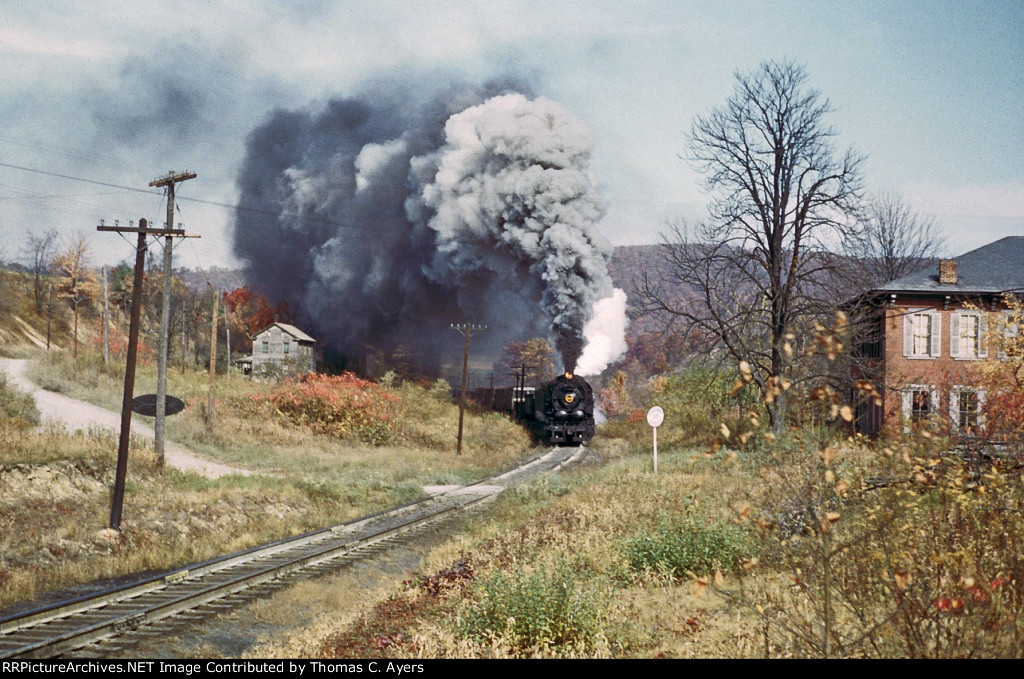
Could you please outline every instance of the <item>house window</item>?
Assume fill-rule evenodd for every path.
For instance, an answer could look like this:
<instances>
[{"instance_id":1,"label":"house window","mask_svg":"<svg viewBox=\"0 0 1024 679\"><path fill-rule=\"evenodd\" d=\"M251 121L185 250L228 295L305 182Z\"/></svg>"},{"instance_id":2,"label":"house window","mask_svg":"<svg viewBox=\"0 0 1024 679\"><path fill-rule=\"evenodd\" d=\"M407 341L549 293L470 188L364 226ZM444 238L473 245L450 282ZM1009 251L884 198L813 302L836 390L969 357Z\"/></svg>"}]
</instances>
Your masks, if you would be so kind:
<instances>
[{"instance_id":1,"label":"house window","mask_svg":"<svg viewBox=\"0 0 1024 679\"><path fill-rule=\"evenodd\" d=\"M951 332L950 355L959 358L979 358L987 356L987 319L981 312L958 312L951 315Z\"/></svg>"},{"instance_id":2,"label":"house window","mask_svg":"<svg viewBox=\"0 0 1024 679\"><path fill-rule=\"evenodd\" d=\"M938 392L932 387L925 385L908 385L902 392L902 413L905 421L909 423L915 423L930 419L938 413Z\"/></svg>"},{"instance_id":3,"label":"house window","mask_svg":"<svg viewBox=\"0 0 1024 679\"><path fill-rule=\"evenodd\" d=\"M283 343L283 352L286 356L289 354L290 346L290 342L286 339Z\"/></svg>"},{"instance_id":4,"label":"house window","mask_svg":"<svg viewBox=\"0 0 1024 679\"><path fill-rule=\"evenodd\" d=\"M930 395L928 390L919 389L912 392L911 409L911 421L916 422L927 419L930 413Z\"/></svg>"},{"instance_id":5,"label":"house window","mask_svg":"<svg viewBox=\"0 0 1024 679\"><path fill-rule=\"evenodd\" d=\"M1000 329L999 350L998 355L1001 360L1006 360L1013 357L1021 356L1024 348L1024 340L1020 339L1020 332L1021 328L1024 324L1020 322L1020 312L1015 312L1003 311L1000 316Z\"/></svg>"},{"instance_id":6,"label":"house window","mask_svg":"<svg viewBox=\"0 0 1024 679\"><path fill-rule=\"evenodd\" d=\"M904 356L928 358L939 356L941 328L941 318L936 312L921 311L907 314L904 318Z\"/></svg>"},{"instance_id":7,"label":"house window","mask_svg":"<svg viewBox=\"0 0 1024 679\"><path fill-rule=\"evenodd\" d=\"M983 417L981 409L984 402L984 391L979 390L972 387L962 387L954 386L950 392L950 418L953 431L964 434L975 434L983 423Z\"/></svg>"},{"instance_id":8,"label":"house window","mask_svg":"<svg viewBox=\"0 0 1024 679\"><path fill-rule=\"evenodd\" d=\"M262 343L263 353L265 354L269 353L269 340L263 340Z\"/></svg>"},{"instance_id":9,"label":"house window","mask_svg":"<svg viewBox=\"0 0 1024 679\"><path fill-rule=\"evenodd\" d=\"M978 425L978 396L977 392L966 390L961 390L958 395L959 422L958 423L960 431L971 432L976 430Z\"/></svg>"}]
</instances>

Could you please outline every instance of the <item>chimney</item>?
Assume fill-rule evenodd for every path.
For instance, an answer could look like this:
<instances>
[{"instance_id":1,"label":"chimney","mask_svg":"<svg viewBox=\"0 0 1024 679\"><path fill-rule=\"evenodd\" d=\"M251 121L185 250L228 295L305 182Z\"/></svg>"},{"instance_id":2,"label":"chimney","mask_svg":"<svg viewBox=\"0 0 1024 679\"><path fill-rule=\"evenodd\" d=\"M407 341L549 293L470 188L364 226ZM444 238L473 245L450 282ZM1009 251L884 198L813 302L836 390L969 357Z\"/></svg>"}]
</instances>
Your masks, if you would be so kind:
<instances>
[{"instance_id":1,"label":"chimney","mask_svg":"<svg viewBox=\"0 0 1024 679\"><path fill-rule=\"evenodd\" d=\"M957 285L957 261L954 259L939 259L939 283L944 284Z\"/></svg>"}]
</instances>

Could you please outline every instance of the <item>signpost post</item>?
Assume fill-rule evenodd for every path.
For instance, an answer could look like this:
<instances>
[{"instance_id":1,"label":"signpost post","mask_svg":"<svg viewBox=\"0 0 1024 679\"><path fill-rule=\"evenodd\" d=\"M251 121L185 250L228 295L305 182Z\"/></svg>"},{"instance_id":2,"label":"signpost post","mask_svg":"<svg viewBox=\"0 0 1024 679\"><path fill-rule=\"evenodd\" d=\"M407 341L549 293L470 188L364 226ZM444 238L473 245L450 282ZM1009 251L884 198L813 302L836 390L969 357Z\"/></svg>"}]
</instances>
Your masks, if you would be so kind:
<instances>
[{"instance_id":1,"label":"signpost post","mask_svg":"<svg viewBox=\"0 0 1024 679\"><path fill-rule=\"evenodd\" d=\"M647 422L652 427L653 437L653 457L654 473L657 474L658 460L657 437L657 428L664 422L664 410L659 406L655 406L647 412Z\"/></svg>"}]
</instances>

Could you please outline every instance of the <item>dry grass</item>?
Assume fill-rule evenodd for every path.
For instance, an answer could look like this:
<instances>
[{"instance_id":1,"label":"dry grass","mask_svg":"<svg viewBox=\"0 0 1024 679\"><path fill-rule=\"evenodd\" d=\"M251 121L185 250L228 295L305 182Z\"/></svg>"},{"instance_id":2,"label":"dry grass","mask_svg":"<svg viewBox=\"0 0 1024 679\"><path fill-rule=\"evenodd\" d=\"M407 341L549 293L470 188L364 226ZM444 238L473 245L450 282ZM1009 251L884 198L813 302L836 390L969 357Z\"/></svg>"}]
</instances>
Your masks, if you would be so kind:
<instances>
[{"instance_id":1,"label":"dry grass","mask_svg":"<svg viewBox=\"0 0 1024 679\"><path fill-rule=\"evenodd\" d=\"M490 521L434 550L414 584L391 590L379 605L330 633L317 629L320 657L354 657L368 653L385 657L772 657L1020 657L1024 637L1022 535L1019 523L1006 523L1006 517L1024 510L1020 471L1004 464L976 467L948 458L938 464L939 440L911 438L877 449L853 440L837 444L821 457L812 445L820 432L810 432L800 440L781 441L775 452L742 456L723 448L709 457L701 451L666 452L655 477L648 456L623 455L620 441L594 440L609 463L599 468L505 492ZM656 529L667 516L745 527L753 541L744 566L679 576L658 565L637 571L625 557L628 540ZM503 606L527 616L551 603L540 574L559 572L561 586L598 605L577 618L578 635L532 642L500 613ZM356 643L365 630L383 630L397 642L369 649ZM479 622L484 614L496 622L481 636ZM874 485L880 477L893 482L881 487Z\"/></svg>"},{"instance_id":2,"label":"dry grass","mask_svg":"<svg viewBox=\"0 0 1024 679\"><path fill-rule=\"evenodd\" d=\"M219 377L216 429L211 435L205 422L206 375L171 371L168 392L184 398L190 405L183 414L168 419L168 437L218 460L265 473L210 481L197 475L159 469L149 443L133 439L121 534L106 532L117 445L115 433L99 431L71 434L59 428L31 430L27 411L0 416L0 608L61 587L144 570L170 568L332 524L422 497L421 485L470 481L507 466L530 451L527 434L507 420L491 415L471 415L467 420L465 455L454 455L456 408L449 403L427 402L426 391L415 386L403 387L399 396L416 411L417 423L407 425L394 445L379 447L317 435L266 412L252 412L249 395L268 388L268 384ZM121 377L86 351L77 363L55 351L33 376L68 395L108 406L120 401ZM140 366L137 392L145 392L147 380L155 380L152 366ZM1 384L9 409L24 411L22 399ZM433 437L439 443L428 449L416 440Z\"/></svg>"}]
</instances>

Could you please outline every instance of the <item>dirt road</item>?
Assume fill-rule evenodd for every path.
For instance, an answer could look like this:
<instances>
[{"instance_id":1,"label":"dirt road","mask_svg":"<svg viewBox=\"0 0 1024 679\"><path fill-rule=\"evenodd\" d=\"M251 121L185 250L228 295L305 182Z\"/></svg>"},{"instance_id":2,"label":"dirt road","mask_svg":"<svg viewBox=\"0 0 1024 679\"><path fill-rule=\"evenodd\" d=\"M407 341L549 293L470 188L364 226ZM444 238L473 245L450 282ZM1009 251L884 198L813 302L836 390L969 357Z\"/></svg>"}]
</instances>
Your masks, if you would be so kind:
<instances>
[{"instance_id":1,"label":"dirt road","mask_svg":"<svg viewBox=\"0 0 1024 679\"><path fill-rule=\"evenodd\" d=\"M44 423L53 422L61 423L72 430L87 429L93 425L120 431L120 413L112 411L56 393L43 390L26 376L29 364L28 359L0 359L0 369L8 374L13 385L34 397ZM179 469L198 473L208 478L216 478L230 474L249 475L248 471L203 459L197 453L167 440L165 447L165 459L167 464ZM132 421L132 433L140 436L156 437L151 427Z\"/></svg>"}]
</instances>

